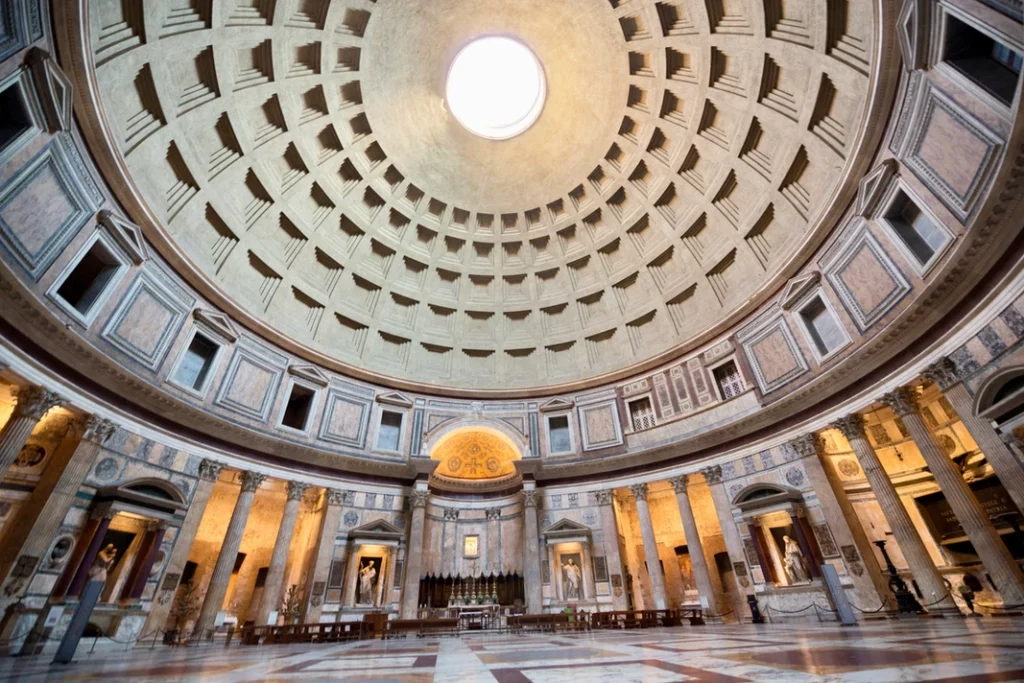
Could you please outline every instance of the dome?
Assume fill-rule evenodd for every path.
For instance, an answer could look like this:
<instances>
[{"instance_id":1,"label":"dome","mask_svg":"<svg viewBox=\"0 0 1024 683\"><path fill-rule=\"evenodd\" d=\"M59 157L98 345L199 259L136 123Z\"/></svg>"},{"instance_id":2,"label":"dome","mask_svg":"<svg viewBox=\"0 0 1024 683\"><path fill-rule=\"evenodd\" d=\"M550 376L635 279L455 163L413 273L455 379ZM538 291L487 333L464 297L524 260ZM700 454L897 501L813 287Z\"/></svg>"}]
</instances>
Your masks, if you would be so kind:
<instances>
[{"instance_id":1,"label":"dome","mask_svg":"<svg viewBox=\"0 0 1024 683\"><path fill-rule=\"evenodd\" d=\"M664 2L446 0L413 6L402 2L330 3L313 0L277 8L262 2L179 24L175 15L147 31L117 3L92 3L90 20L95 27L124 24L129 38L96 31L94 113L111 149L124 200L144 216L143 226L182 275L251 329L317 362L384 383L446 391L551 390L594 385L679 356L720 334L783 285L802 257L837 226L834 199L850 195L859 181L858 154L888 113L871 105L885 66L879 61L870 9L847 16L846 43L829 39L824 12L711 14ZM524 128L511 136L473 133L450 105L449 75L459 71L459 56L489 41L521 48L529 78Z\"/></svg>"}]
</instances>

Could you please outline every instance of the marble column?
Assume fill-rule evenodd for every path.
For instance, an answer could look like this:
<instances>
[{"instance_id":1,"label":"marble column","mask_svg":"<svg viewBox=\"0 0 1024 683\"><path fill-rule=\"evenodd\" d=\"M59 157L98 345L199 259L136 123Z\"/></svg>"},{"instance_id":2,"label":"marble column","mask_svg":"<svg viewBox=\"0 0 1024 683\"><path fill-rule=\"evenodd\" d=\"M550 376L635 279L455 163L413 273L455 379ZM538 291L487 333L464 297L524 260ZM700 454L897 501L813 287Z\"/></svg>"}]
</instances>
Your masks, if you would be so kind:
<instances>
[{"instance_id":1,"label":"marble column","mask_svg":"<svg viewBox=\"0 0 1024 683\"><path fill-rule=\"evenodd\" d=\"M690 499L687 489L688 485L688 475L683 474L668 480L675 492L690 560L699 596L702 600L702 604L710 617L717 617L720 613L720 609L717 599Z\"/></svg>"},{"instance_id":2,"label":"marble column","mask_svg":"<svg viewBox=\"0 0 1024 683\"><path fill-rule=\"evenodd\" d=\"M657 544L647 501L648 487L647 483L631 484L629 487L635 499L643 544L654 609L661 610L668 608L664 578L661 567Z\"/></svg>"},{"instance_id":3,"label":"marble column","mask_svg":"<svg viewBox=\"0 0 1024 683\"><path fill-rule=\"evenodd\" d=\"M739 598L734 606L739 616L746 608L743 595L754 593L753 581L746 563L742 540L732 514L731 502L722 484L722 471L720 466L716 465L702 470L708 485L729 558L733 568L733 574L737 583L735 595Z\"/></svg>"},{"instance_id":4,"label":"marble column","mask_svg":"<svg viewBox=\"0 0 1024 683\"><path fill-rule=\"evenodd\" d=\"M501 544L500 529L501 507L489 508L485 511L487 523L486 538L486 553L485 574L498 574L501 570Z\"/></svg>"},{"instance_id":5,"label":"marble column","mask_svg":"<svg viewBox=\"0 0 1024 683\"><path fill-rule=\"evenodd\" d=\"M14 462L38 423L49 410L66 402L58 394L38 386L17 387L14 392L16 403L13 413L0 432L0 479L1 481Z\"/></svg>"},{"instance_id":6,"label":"marble column","mask_svg":"<svg viewBox=\"0 0 1024 683\"><path fill-rule=\"evenodd\" d=\"M307 580L305 610L302 619L303 623L319 623L322 612L325 595L335 549L335 543L345 495L344 491L333 489L326 489L323 494L323 511L318 538Z\"/></svg>"},{"instance_id":7,"label":"marble column","mask_svg":"<svg viewBox=\"0 0 1024 683\"><path fill-rule=\"evenodd\" d=\"M760 564L765 583L770 584L778 584L780 582L773 559L770 554L765 535L760 520L753 519L748 522L748 527L758 560Z\"/></svg>"},{"instance_id":8,"label":"marble column","mask_svg":"<svg viewBox=\"0 0 1024 683\"><path fill-rule=\"evenodd\" d=\"M22 505L15 518L8 523L0 550L0 579L3 583L3 589L0 593L0 609L19 600L25 591L66 517L87 475L94 465L102 446L117 428L114 423L94 415L72 421L67 434L51 456L39 481L30 498Z\"/></svg>"},{"instance_id":9,"label":"marble column","mask_svg":"<svg viewBox=\"0 0 1024 683\"><path fill-rule=\"evenodd\" d=\"M523 499L524 524L523 535L524 569L524 581L528 614L539 614L543 612L543 598L537 508L537 500L540 493L535 489L524 489L522 493Z\"/></svg>"},{"instance_id":10,"label":"marble column","mask_svg":"<svg viewBox=\"0 0 1024 683\"><path fill-rule=\"evenodd\" d=\"M1024 515L1024 469L988 420L975 415L973 397L957 376L953 363L948 358L943 358L925 369L921 374L927 379L935 383L943 393L995 472L1000 481L1020 512Z\"/></svg>"},{"instance_id":11,"label":"marble column","mask_svg":"<svg viewBox=\"0 0 1024 683\"><path fill-rule=\"evenodd\" d=\"M926 609L935 612L960 613L947 591L941 576L933 563L921 538L878 456L867 441L864 429L864 418L857 413L833 422L832 426L843 433L859 461L876 499L915 580L923 595L922 604L932 605ZM895 608L894 597L888 595L890 608Z\"/></svg>"},{"instance_id":12,"label":"marble column","mask_svg":"<svg viewBox=\"0 0 1024 683\"><path fill-rule=\"evenodd\" d=\"M425 516L429 495L429 491L421 486L411 492L410 500L412 507L409 531L404 583L402 591L401 618L408 619L417 618L419 607L420 583L423 567Z\"/></svg>"},{"instance_id":13,"label":"marble column","mask_svg":"<svg viewBox=\"0 0 1024 683\"><path fill-rule=\"evenodd\" d=\"M162 542L167 529L166 523L162 522L152 523L150 530L148 529L130 573L122 591L122 599L137 601L141 599L150 576L157 552Z\"/></svg>"},{"instance_id":14,"label":"marble column","mask_svg":"<svg viewBox=\"0 0 1024 683\"><path fill-rule=\"evenodd\" d=\"M72 574L66 593L70 596L79 596L87 583L88 574L100 551L102 543L114 515L110 510L104 510L97 519L97 524L94 528L91 536ZM85 541L84 537L81 541Z\"/></svg>"},{"instance_id":15,"label":"marble column","mask_svg":"<svg viewBox=\"0 0 1024 683\"><path fill-rule=\"evenodd\" d=\"M609 583L612 591L612 602L614 610L626 610L628 603L622 569L622 564L619 547L619 537L613 502L615 494L611 488L594 492L599 508L602 531ZM616 581L615 577L618 577L618 586L615 585Z\"/></svg>"},{"instance_id":16,"label":"marble column","mask_svg":"<svg viewBox=\"0 0 1024 683\"><path fill-rule=\"evenodd\" d=\"M981 504L964 479L955 463L948 457L923 419L917 390L905 387L885 395L881 401L901 417L910 436L916 445L942 492L1000 594L1006 605L1024 605L1024 574L998 533Z\"/></svg>"},{"instance_id":17,"label":"marble column","mask_svg":"<svg viewBox=\"0 0 1024 683\"><path fill-rule=\"evenodd\" d=\"M185 516L174 537L172 548L164 568L161 583L154 598L143 631L147 633L165 627L182 572L190 554L196 535L214 486L221 471L223 465L204 458L198 466L198 481Z\"/></svg>"},{"instance_id":18,"label":"marble column","mask_svg":"<svg viewBox=\"0 0 1024 683\"><path fill-rule=\"evenodd\" d=\"M863 526L856 514L833 464L824 452L820 437L816 434L807 434L791 442L791 447L799 455L810 483L816 494L830 532L848 572L859 607L868 610L874 610L889 593L888 585Z\"/></svg>"},{"instance_id":19,"label":"marble column","mask_svg":"<svg viewBox=\"0 0 1024 683\"><path fill-rule=\"evenodd\" d=\"M217 615L222 609L229 583L256 492L261 483L266 479L266 475L247 471L241 473L241 489L225 534L221 547L192 636L192 640L199 641L212 633Z\"/></svg>"},{"instance_id":20,"label":"marble column","mask_svg":"<svg viewBox=\"0 0 1024 683\"><path fill-rule=\"evenodd\" d=\"M262 596L255 620L257 626L268 624L270 613L280 608L280 602L284 589L283 584L285 569L302 499L310 484L300 482L288 481L286 485L287 497L282 518L276 538L267 572Z\"/></svg>"}]
</instances>

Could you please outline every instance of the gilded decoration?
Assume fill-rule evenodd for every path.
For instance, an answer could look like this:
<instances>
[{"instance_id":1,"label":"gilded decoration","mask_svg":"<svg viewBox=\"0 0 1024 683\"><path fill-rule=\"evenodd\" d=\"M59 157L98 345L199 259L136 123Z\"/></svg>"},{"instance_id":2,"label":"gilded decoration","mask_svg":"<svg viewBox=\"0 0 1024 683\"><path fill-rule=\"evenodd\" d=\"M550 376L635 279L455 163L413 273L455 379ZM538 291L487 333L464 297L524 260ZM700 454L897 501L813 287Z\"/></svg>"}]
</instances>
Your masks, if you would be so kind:
<instances>
[{"instance_id":1,"label":"gilded decoration","mask_svg":"<svg viewBox=\"0 0 1024 683\"><path fill-rule=\"evenodd\" d=\"M518 449L509 437L496 430L484 427L463 427L444 435L432 449L431 458L440 462L435 474L448 478L476 480L503 478L515 474L514 462L521 457Z\"/></svg>"}]
</instances>

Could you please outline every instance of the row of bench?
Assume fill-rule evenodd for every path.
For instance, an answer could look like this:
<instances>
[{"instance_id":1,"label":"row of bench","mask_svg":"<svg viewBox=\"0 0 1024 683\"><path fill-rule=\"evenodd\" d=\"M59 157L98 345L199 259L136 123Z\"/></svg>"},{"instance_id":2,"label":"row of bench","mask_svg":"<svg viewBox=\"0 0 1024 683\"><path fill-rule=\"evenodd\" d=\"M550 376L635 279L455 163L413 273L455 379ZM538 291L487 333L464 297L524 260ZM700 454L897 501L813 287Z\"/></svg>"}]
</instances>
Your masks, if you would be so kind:
<instances>
[{"instance_id":1,"label":"row of bench","mask_svg":"<svg viewBox=\"0 0 1024 683\"><path fill-rule=\"evenodd\" d=\"M412 634L417 636L442 635L457 635L460 631L460 621L456 618L427 618L387 620L386 614L370 615L362 622L343 622L266 626L247 626L241 632L241 643L247 645L325 642L340 642L375 638L379 634L385 639ZM625 610L621 611L512 615L507 617L506 625L509 632L518 633L528 631L586 631L591 629L632 628L646 628L660 626L680 626L686 618L691 625L704 625L702 611L698 608L659 610Z\"/></svg>"}]
</instances>

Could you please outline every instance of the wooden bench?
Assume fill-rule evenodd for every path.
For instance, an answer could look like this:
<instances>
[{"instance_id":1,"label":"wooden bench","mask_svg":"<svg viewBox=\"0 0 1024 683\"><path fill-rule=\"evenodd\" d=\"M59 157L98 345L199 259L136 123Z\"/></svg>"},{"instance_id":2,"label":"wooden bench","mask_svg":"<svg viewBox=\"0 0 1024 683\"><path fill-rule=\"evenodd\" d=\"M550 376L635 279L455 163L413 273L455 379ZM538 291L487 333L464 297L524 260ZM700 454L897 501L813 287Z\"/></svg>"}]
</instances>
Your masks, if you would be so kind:
<instances>
[{"instance_id":1,"label":"wooden bench","mask_svg":"<svg viewBox=\"0 0 1024 683\"><path fill-rule=\"evenodd\" d=\"M373 635L367 624L360 622L334 622L330 623L297 624L266 626L247 626L242 629L240 644L245 645L336 642L365 639Z\"/></svg>"},{"instance_id":2,"label":"wooden bench","mask_svg":"<svg viewBox=\"0 0 1024 683\"><path fill-rule=\"evenodd\" d=\"M414 633L419 637L430 635L454 635L458 633L459 629L458 619L452 618L426 618L422 619L401 619L389 621L383 635L384 638L392 638Z\"/></svg>"},{"instance_id":3,"label":"wooden bench","mask_svg":"<svg viewBox=\"0 0 1024 683\"><path fill-rule=\"evenodd\" d=\"M589 630L590 626L589 615L585 613L557 613L553 614L519 615L508 616L507 625L510 631L516 633L526 630L533 630L547 632L551 632L563 630Z\"/></svg>"}]
</instances>

